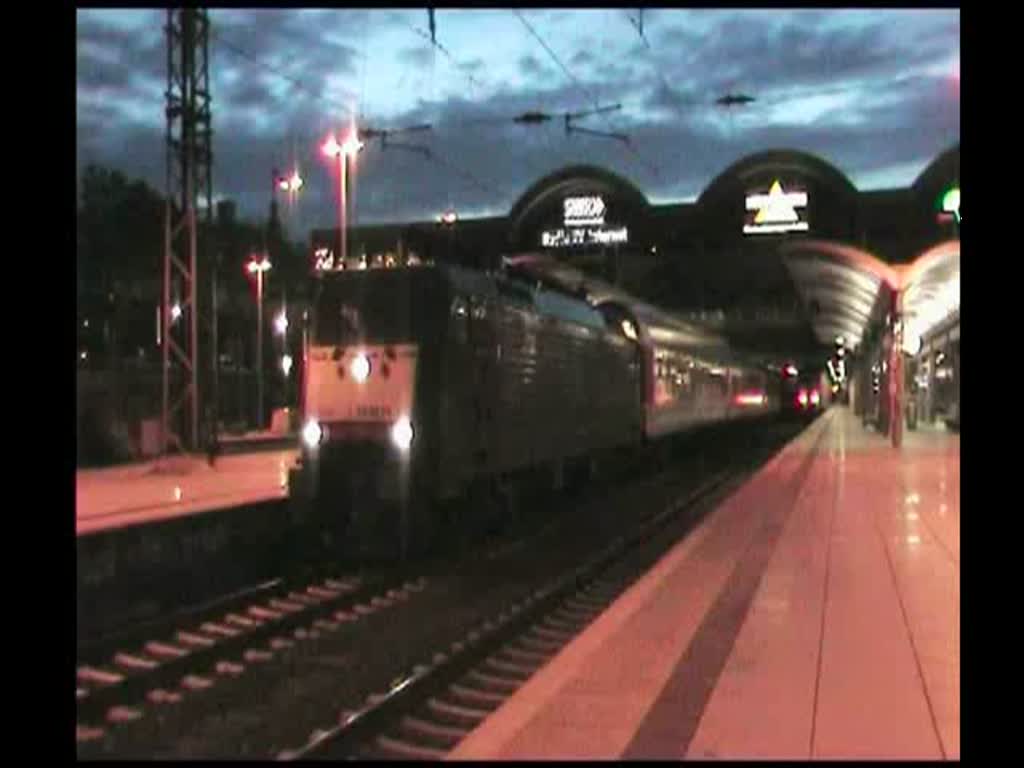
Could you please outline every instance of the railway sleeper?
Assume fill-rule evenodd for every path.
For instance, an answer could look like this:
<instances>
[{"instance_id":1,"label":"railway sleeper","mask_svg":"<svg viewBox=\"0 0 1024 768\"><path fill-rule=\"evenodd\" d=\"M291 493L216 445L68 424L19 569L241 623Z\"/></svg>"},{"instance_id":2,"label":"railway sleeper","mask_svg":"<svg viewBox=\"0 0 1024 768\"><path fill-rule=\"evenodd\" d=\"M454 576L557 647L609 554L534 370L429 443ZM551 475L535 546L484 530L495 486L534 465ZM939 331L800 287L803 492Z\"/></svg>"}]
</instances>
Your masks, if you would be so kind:
<instances>
[{"instance_id":1,"label":"railway sleeper","mask_svg":"<svg viewBox=\"0 0 1024 768\"><path fill-rule=\"evenodd\" d=\"M538 624L530 628L529 633L540 637L546 640L551 640L563 645L573 636L573 632Z\"/></svg>"},{"instance_id":2,"label":"railway sleeper","mask_svg":"<svg viewBox=\"0 0 1024 768\"><path fill-rule=\"evenodd\" d=\"M595 617L601 613L602 609L576 607L567 603L558 609L557 615L581 623L589 623Z\"/></svg>"},{"instance_id":3,"label":"railway sleeper","mask_svg":"<svg viewBox=\"0 0 1024 768\"><path fill-rule=\"evenodd\" d=\"M562 629L573 633L578 632L581 627L590 621L576 618L566 615L560 608L553 613L546 617L545 622L547 625L557 629Z\"/></svg>"},{"instance_id":4,"label":"railway sleeper","mask_svg":"<svg viewBox=\"0 0 1024 768\"><path fill-rule=\"evenodd\" d=\"M402 719L399 728L399 732L412 734L418 739L423 738L441 748L449 749L468 734L471 729L442 724L425 720L412 716L407 716Z\"/></svg>"},{"instance_id":5,"label":"railway sleeper","mask_svg":"<svg viewBox=\"0 0 1024 768\"><path fill-rule=\"evenodd\" d=\"M532 665L537 668L544 664L551 658L551 654L547 652L540 652L513 645L507 645L500 650L495 656L497 658L506 657L511 660L526 665Z\"/></svg>"},{"instance_id":6,"label":"railway sleeper","mask_svg":"<svg viewBox=\"0 0 1024 768\"><path fill-rule=\"evenodd\" d=\"M586 598L581 596L577 596L566 601L565 605L573 610L581 612L589 612L596 615L607 608L607 602Z\"/></svg>"},{"instance_id":7,"label":"railway sleeper","mask_svg":"<svg viewBox=\"0 0 1024 768\"><path fill-rule=\"evenodd\" d=\"M552 655L560 650L563 644L556 640L527 633L521 636L516 639L515 643L528 651L544 654L548 656Z\"/></svg>"},{"instance_id":8,"label":"railway sleeper","mask_svg":"<svg viewBox=\"0 0 1024 768\"><path fill-rule=\"evenodd\" d=\"M522 682L529 678L536 670L540 666L537 664L523 664L501 659L494 656L490 656L482 663L486 666L501 673L505 676L518 679Z\"/></svg>"},{"instance_id":9,"label":"railway sleeper","mask_svg":"<svg viewBox=\"0 0 1024 768\"><path fill-rule=\"evenodd\" d=\"M443 722L472 729L490 714L488 710L451 703L443 699L433 697L427 701L426 706L431 716Z\"/></svg>"},{"instance_id":10,"label":"railway sleeper","mask_svg":"<svg viewBox=\"0 0 1024 768\"><path fill-rule=\"evenodd\" d=\"M474 706L483 707L491 711L501 704L507 698L503 695L489 691L482 690L459 683L454 683L448 687L448 693L455 698L464 702L472 703Z\"/></svg>"},{"instance_id":11,"label":"railway sleeper","mask_svg":"<svg viewBox=\"0 0 1024 768\"><path fill-rule=\"evenodd\" d=\"M188 655L189 650L167 643L163 643L154 641L146 644L144 649L148 655L166 659L173 659L182 657Z\"/></svg>"},{"instance_id":12,"label":"railway sleeper","mask_svg":"<svg viewBox=\"0 0 1024 768\"><path fill-rule=\"evenodd\" d=\"M138 675L156 669L160 664L160 662L144 656L119 652L114 656L114 663L119 667L125 670L129 670L134 675Z\"/></svg>"},{"instance_id":13,"label":"railway sleeper","mask_svg":"<svg viewBox=\"0 0 1024 768\"><path fill-rule=\"evenodd\" d=\"M466 675L476 683L491 687L508 694L515 692L521 685L523 681L521 678L503 677L492 675L474 668Z\"/></svg>"},{"instance_id":14,"label":"railway sleeper","mask_svg":"<svg viewBox=\"0 0 1024 768\"><path fill-rule=\"evenodd\" d=\"M446 756L447 750L408 743L381 735L376 741L377 749L383 752L385 756L389 756L405 760L423 760L438 761Z\"/></svg>"}]
</instances>

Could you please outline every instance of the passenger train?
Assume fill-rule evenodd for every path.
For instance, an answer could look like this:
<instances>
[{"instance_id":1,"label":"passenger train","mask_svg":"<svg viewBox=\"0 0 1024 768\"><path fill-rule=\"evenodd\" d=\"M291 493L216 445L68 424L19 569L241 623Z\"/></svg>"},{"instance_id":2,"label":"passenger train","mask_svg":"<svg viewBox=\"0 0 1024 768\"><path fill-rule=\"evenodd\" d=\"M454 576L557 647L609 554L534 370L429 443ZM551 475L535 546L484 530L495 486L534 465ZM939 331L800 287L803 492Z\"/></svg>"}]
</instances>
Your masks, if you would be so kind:
<instances>
[{"instance_id":1,"label":"passenger train","mask_svg":"<svg viewBox=\"0 0 1024 768\"><path fill-rule=\"evenodd\" d=\"M304 510L317 512L345 541L382 540L406 553L430 539L437 502L452 499L532 470L549 469L556 478L614 450L628 450L700 425L763 415L779 409L778 376L742 359L722 338L609 287L579 280L572 286L555 261L532 255L506 259L500 271L486 272L444 264L320 271L316 282L311 324L303 361L301 456L290 476L290 498Z\"/></svg>"}]
</instances>

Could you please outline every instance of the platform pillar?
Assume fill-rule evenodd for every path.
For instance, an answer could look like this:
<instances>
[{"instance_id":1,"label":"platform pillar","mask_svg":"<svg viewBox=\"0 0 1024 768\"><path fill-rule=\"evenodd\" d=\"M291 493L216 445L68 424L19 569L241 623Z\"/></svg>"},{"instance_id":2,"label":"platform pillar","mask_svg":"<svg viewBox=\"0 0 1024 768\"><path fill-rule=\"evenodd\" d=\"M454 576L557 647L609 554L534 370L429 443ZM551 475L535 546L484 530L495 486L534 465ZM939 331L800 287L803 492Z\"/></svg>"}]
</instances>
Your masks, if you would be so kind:
<instances>
[{"instance_id":1,"label":"platform pillar","mask_svg":"<svg viewBox=\"0 0 1024 768\"><path fill-rule=\"evenodd\" d=\"M903 357L903 328L902 307L903 299L902 290L893 290L893 315L889 356L890 434L893 447L898 448L902 445L903 429L905 414L905 403Z\"/></svg>"}]
</instances>

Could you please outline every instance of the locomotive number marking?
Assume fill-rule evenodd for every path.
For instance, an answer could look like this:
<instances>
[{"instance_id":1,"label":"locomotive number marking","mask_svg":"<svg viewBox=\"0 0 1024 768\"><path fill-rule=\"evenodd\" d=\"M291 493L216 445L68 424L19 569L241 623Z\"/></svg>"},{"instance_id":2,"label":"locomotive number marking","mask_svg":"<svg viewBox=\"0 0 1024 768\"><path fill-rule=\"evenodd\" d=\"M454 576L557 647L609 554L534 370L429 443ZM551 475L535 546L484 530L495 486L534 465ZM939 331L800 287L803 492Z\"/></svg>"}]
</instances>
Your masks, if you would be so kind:
<instances>
[{"instance_id":1,"label":"locomotive number marking","mask_svg":"<svg viewBox=\"0 0 1024 768\"><path fill-rule=\"evenodd\" d=\"M367 418L391 418L392 414L392 410L390 406L367 405L358 405L356 408L356 413L358 417Z\"/></svg>"}]
</instances>

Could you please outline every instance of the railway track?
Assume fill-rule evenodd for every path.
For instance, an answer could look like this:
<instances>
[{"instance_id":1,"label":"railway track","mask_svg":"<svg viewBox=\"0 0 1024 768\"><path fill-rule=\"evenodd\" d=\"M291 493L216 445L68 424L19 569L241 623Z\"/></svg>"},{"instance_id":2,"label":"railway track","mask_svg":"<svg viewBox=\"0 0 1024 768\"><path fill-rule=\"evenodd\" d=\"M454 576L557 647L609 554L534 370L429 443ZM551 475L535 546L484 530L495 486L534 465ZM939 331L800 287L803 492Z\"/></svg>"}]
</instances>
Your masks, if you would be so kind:
<instances>
[{"instance_id":1,"label":"railway track","mask_svg":"<svg viewBox=\"0 0 1024 768\"><path fill-rule=\"evenodd\" d=\"M408 599L426 586L425 578L411 579L402 571L368 578L354 577L321 580L297 589L276 580L222 599L182 616L178 615L101 641L83 653L76 671L77 737L78 743L100 740L111 727L141 719L145 707L179 702L188 695L210 688L219 677L238 677L247 666L270 660L275 653L322 632Z\"/></svg>"},{"instance_id":2,"label":"railway track","mask_svg":"<svg viewBox=\"0 0 1024 768\"><path fill-rule=\"evenodd\" d=\"M257 594L231 595L199 615L108 641L99 654L84 657L79 669L78 757L230 757L434 759L445 754L595 617L685 533L720 490L764 460L764 445L753 450L730 443L716 446L723 459L711 479L697 486L705 468L680 479L674 471L655 475L613 501L597 490L593 503L560 517L540 516L543 527L515 540L444 555L411 571L315 582L298 589L279 582L262 584ZM648 510L645 517L622 517L621 509ZM696 489L673 502L683 488Z\"/></svg>"},{"instance_id":3,"label":"railway track","mask_svg":"<svg viewBox=\"0 0 1024 768\"><path fill-rule=\"evenodd\" d=\"M435 653L430 663L419 665L383 694L371 695L363 709L344 713L337 723L316 731L306 745L278 754L279 759L375 759L440 760L606 608L676 540L674 536L662 541L658 536L670 523L693 517L702 506L737 475L725 469L694 491L646 520L636 531L618 538L576 568L497 614L448 648Z\"/></svg>"}]
</instances>

